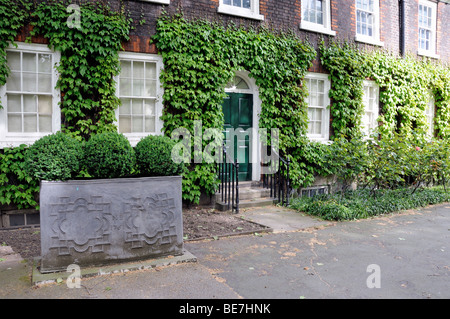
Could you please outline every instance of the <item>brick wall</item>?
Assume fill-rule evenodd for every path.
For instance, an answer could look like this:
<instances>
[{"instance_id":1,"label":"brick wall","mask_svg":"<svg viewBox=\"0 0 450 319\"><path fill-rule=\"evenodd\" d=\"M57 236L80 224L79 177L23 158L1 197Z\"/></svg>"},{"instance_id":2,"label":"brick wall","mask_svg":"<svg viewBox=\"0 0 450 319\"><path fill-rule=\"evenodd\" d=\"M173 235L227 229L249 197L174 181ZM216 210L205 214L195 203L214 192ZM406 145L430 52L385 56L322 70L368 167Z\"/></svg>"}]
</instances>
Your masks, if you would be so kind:
<instances>
[{"instance_id":1,"label":"brick wall","mask_svg":"<svg viewBox=\"0 0 450 319\"><path fill-rule=\"evenodd\" d=\"M260 0L260 14L264 15L264 21L260 21L237 17L218 13L219 0L171 0L170 5L162 5L149 2L136 0L132 1L109 0L111 7L116 9L122 3L135 21L135 28L131 34L131 40L123 45L126 51L149 53L156 53L156 47L149 43L150 37L156 33L156 19L162 14L163 10L172 15L181 9L187 19L204 18L222 23L226 25L231 22L249 27L256 27L262 25L275 29L292 30L303 39L308 39L316 48L322 35L318 33L302 30L298 27L301 20L301 0ZM385 43L382 48L398 54L400 49L399 0L380 0L380 40ZM337 33L335 38L354 42L356 31L355 0L331 0L331 21L332 29ZM450 4L445 2L438 2L437 43L437 52L440 56L440 60L444 62L450 62L450 38L447 34L450 29ZM406 26L406 52L416 54L418 45L418 0L405 0L406 8L405 12ZM324 72L317 58L311 71L318 72ZM20 41L24 40L29 32L29 27L25 27L23 33L18 37ZM369 45L362 43L357 43L358 46L370 49L379 49L380 47ZM37 38L32 42L45 43L45 39ZM137 22L145 18L145 24L141 25Z\"/></svg>"}]
</instances>

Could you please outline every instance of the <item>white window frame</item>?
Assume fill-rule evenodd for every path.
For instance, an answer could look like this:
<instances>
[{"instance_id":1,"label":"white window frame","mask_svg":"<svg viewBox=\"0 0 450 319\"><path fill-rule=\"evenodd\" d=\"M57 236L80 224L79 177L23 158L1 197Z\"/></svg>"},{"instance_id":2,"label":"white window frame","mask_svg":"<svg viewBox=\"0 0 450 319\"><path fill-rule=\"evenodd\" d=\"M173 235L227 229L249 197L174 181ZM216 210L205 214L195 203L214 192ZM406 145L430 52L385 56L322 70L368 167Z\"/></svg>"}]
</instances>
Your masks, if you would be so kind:
<instances>
[{"instance_id":1,"label":"white window frame","mask_svg":"<svg viewBox=\"0 0 450 319\"><path fill-rule=\"evenodd\" d=\"M160 75L163 69L163 61L162 56L154 54L149 54L129 52L119 52L119 60L131 60L141 62L156 62L157 78L156 76L157 84L156 92L155 109L155 132L151 133L123 133L128 139L133 147L143 138L149 135L163 135L163 122L161 119L163 107L162 97L163 95L163 90L162 85L160 79ZM116 85L116 96L120 99L119 76L115 77ZM119 107L115 111L116 119L115 124L119 130Z\"/></svg>"},{"instance_id":2,"label":"white window frame","mask_svg":"<svg viewBox=\"0 0 450 319\"><path fill-rule=\"evenodd\" d=\"M260 7L259 0L250 0L250 8L244 8L231 5L224 4L224 0L219 0L218 14L219 13L230 15L247 18L257 20L264 20L264 16L260 14L259 7Z\"/></svg>"},{"instance_id":3,"label":"white window frame","mask_svg":"<svg viewBox=\"0 0 450 319\"><path fill-rule=\"evenodd\" d=\"M166 5L170 4L170 0L141 0L143 1L152 3L163 4L168 4Z\"/></svg>"},{"instance_id":4,"label":"white window frame","mask_svg":"<svg viewBox=\"0 0 450 319\"><path fill-rule=\"evenodd\" d=\"M362 131L365 135L365 138L370 138L370 134L374 133L372 132L366 132L364 124L364 120L368 112L367 107L368 109L368 106L365 102L367 101L368 97L366 97L365 90L366 87L373 88L377 89L376 90L376 97L375 104L376 106L374 110L372 111L373 115L372 119L374 123L370 123L370 124L375 127L373 128L378 127L379 107L379 87L376 83L375 81L371 81L365 80L363 83L364 91L363 100L364 108L364 112L362 120L363 122Z\"/></svg>"},{"instance_id":5,"label":"white window frame","mask_svg":"<svg viewBox=\"0 0 450 319\"><path fill-rule=\"evenodd\" d=\"M369 44L377 46L384 46L384 42L380 41L380 11L379 0L372 0L374 1L373 5L374 9L372 13L374 18L373 25L373 32L372 36L365 35L361 34L358 34L357 25L358 13L357 15L358 9L356 3L359 0L355 0L355 41Z\"/></svg>"},{"instance_id":6,"label":"white window frame","mask_svg":"<svg viewBox=\"0 0 450 319\"><path fill-rule=\"evenodd\" d=\"M304 14L306 10L306 0L301 1L301 18L300 29L315 32L321 33L333 36L337 35L335 31L331 30L331 0L322 0L323 16L323 23L321 24L316 23L304 20Z\"/></svg>"},{"instance_id":7,"label":"white window frame","mask_svg":"<svg viewBox=\"0 0 450 319\"><path fill-rule=\"evenodd\" d=\"M17 46L10 45L7 51L52 54L53 58L52 87L52 132L40 133L29 132L25 133L8 132L7 110L6 85L0 87L0 99L3 107L0 111L0 148L11 147L16 147L22 144L30 145L42 137L55 133L61 129L61 113L59 105L60 101L60 90L56 88L58 77L59 75L56 69L56 65L58 65L60 61L60 52L56 52L50 49L47 45L22 43L20 41Z\"/></svg>"},{"instance_id":8,"label":"white window frame","mask_svg":"<svg viewBox=\"0 0 450 319\"><path fill-rule=\"evenodd\" d=\"M436 53L436 47L437 25L437 3L426 0L419 0L417 10L418 16L419 18L419 12L420 6L424 6L428 7L432 9L432 23L430 31L431 31L430 48L429 50L423 49L419 47L420 43L419 41L420 29L419 20L418 23L417 35L418 43L418 49L417 53L420 55L434 58L438 59L440 57Z\"/></svg>"},{"instance_id":9,"label":"white window frame","mask_svg":"<svg viewBox=\"0 0 450 319\"><path fill-rule=\"evenodd\" d=\"M324 98L323 102L324 104L322 114L322 121L321 119L322 125L322 134L311 134L307 133L308 138L313 141L325 142L329 142L330 132L330 103L329 92L331 88L331 83L329 79L329 74L316 73L308 72L305 77L305 79L324 80ZM310 88L308 88L309 93ZM309 118L308 123L309 125Z\"/></svg>"}]
</instances>

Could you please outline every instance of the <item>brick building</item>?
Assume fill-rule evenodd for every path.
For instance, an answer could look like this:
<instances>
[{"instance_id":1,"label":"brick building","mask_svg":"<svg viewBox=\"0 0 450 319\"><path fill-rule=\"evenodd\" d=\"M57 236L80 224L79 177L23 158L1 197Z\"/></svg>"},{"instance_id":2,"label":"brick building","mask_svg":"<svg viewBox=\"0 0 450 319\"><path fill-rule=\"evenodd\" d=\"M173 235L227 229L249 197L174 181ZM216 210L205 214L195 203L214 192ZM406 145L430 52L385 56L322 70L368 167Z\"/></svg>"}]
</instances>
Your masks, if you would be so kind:
<instances>
[{"instance_id":1,"label":"brick building","mask_svg":"<svg viewBox=\"0 0 450 319\"><path fill-rule=\"evenodd\" d=\"M112 8L118 8L122 3L135 21L146 20L144 24L138 24L131 34L130 41L123 44L125 51L121 56L127 66L133 69L133 60L137 59L155 67L154 79L158 79L159 69L164 65L154 45L149 42L156 31L156 21L163 11L173 14L181 9L188 19L203 18L228 24L232 22L238 25L254 26L265 25L276 29L291 30L317 47L319 41L323 36L354 42L359 46L367 48L387 50L399 55L407 54L430 57L443 63L448 63L450 59L450 37L445 35L450 26L450 1L444 0L277 0L155 0L128 1L108 0ZM13 105L0 111L0 147L32 142L41 136L58 130L61 124L57 115L60 93L53 90L56 75L50 72L41 76L46 78L31 85L47 83L41 90L44 94L37 103L46 106L46 115L27 115L32 123L30 126L24 115L11 111ZM32 38L32 45L24 43L29 34L30 26L25 26L17 39L20 43L18 49L8 51L10 62L24 61L23 50L34 52L34 58L46 54L49 58L48 62L58 62L58 52L50 52L45 38ZM129 123L120 125L121 114L118 113L120 130L128 135L133 143L146 134L160 132L163 124L157 119L162 107L162 101L147 97L152 104L154 117L139 125L139 133L135 133L131 123L133 114L122 115ZM317 57L311 69L309 83L325 88L322 93L326 96L326 89L330 84ZM320 140L329 140L328 127L324 124L320 134L311 137ZM0 89L0 97L4 100L14 84L8 84ZM25 101L18 93L8 104L24 105ZM373 95L366 99L376 101L376 89L369 86L366 90ZM152 90L156 96L161 96L160 85L156 84ZM257 93L257 88L248 83L248 93ZM11 89L17 93L25 88L15 88ZM327 98L319 107L326 108ZM20 72L13 71L13 75L20 76ZM124 82L131 79L123 76ZM326 122L325 116L319 121ZM33 55L26 54L31 60ZM252 79L244 79L250 83Z\"/></svg>"},{"instance_id":2,"label":"brick building","mask_svg":"<svg viewBox=\"0 0 450 319\"><path fill-rule=\"evenodd\" d=\"M161 134L163 125L160 119L164 105L162 99L162 86L159 75L164 65L162 57L150 40L156 31L156 20L164 11L173 14L181 9L187 19L203 18L227 24L233 21L236 25L255 26L264 25L276 29L291 30L317 47L322 36L349 41L363 48L389 51L397 55L412 54L418 57L428 57L446 65L450 60L450 38L447 33L450 28L450 0L139 0L131 1L107 0L114 10L123 4L134 21L146 21L135 25L128 42L123 44L124 51L120 53L122 72L117 79L117 93L123 104L116 112L118 130L127 136L132 144L136 144L141 138L150 134ZM61 112L58 104L61 99L61 92L55 88L58 75L51 65L59 62L60 54L49 49L47 39L40 37L31 37L31 43L24 43L30 33L30 25L25 25L16 39L18 46L7 49L7 60L11 73L5 86L0 87L0 97L3 107L0 111L0 148L32 143L41 137L61 130ZM320 59L316 57L305 82L310 90L308 115L310 120L308 135L311 140L327 142L330 137L330 119L328 91L331 86L327 73L320 63ZM253 117L253 124L257 126L261 102L258 96L258 87L246 71L237 72L233 85L224 89L229 95L242 94L247 97L252 108L249 112ZM364 89L364 102L366 109L364 120L365 129L368 133L377 124L376 120L379 112L378 89L374 82L366 81ZM253 158L248 180L259 180L260 170L258 158ZM432 128L434 107L431 100L427 115ZM258 156L250 153L250 157Z\"/></svg>"},{"instance_id":3,"label":"brick building","mask_svg":"<svg viewBox=\"0 0 450 319\"><path fill-rule=\"evenodd\" d=\"M422 56L428 56L447 63L450 58L450 39L444 35L450 23L450 1L442 0L324 0L317 1L279 0L244 1L242 7L237 6L240 1L235 1L236 5L225 4L235 2L224 0L208 0L186 1L181 0L161 1L129 1L125 4L135 19L143 16L147 22L144 26L139 26L133 32L133 40L126 46L126 50L150 52L154 49L142 47L142 43L148 43L148 38L155 33L155 19L165 10L170 13L176 12L178 8L182 9L187 18L204 18L227 23L231 21L240 24L257 26L263 24L278 29L293 30L303 38L307 38L314 44L323 35L329 35L337 38L355 42L361 45L388 50L400 54L408 52ZM319 9L308 9L314 5ZM419 43L419 32L423 41ZM246 2L250 8L244 8Z\"/></svg>"}]
</instances>

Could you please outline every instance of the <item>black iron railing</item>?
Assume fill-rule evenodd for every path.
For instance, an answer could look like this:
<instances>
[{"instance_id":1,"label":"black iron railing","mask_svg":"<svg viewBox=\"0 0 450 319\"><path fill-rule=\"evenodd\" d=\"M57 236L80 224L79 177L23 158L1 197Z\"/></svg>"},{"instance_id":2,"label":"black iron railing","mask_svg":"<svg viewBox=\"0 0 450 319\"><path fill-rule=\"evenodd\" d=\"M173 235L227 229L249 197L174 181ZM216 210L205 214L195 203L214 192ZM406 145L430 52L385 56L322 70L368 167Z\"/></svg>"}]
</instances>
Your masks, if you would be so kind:
<instances>
[{"instance_id":1,"label":"black iron railing","mask_svg":"<svg viewBox=\"0 0 450 319\"><path fill-rule=\"evenodd\" d=\"M270 190L270 197L274 198L281 204L285 206L289 206L291 189L290 188L290 175L289 177L290 160L282 158L273 148L271 150L276 156L279 160L275 163L271 163L270 166L264 167L266 173L263 173L262 180L263 187Z\"/></svg>"},{"instance_id":2,"label":"black iron railing","mask_svg":"<svg viewBox=\"0 0 450 319\"><path fill-rule=\"evenodd\" d=\"M237 214L239 213L239 161L231 159L227 152L225 144L223 144L222 151L222 162L218 164L218 175L220 180L218 193L221 195L221 202L228 206L228 210L231 210Z\"/></svg>"}]
</instances>

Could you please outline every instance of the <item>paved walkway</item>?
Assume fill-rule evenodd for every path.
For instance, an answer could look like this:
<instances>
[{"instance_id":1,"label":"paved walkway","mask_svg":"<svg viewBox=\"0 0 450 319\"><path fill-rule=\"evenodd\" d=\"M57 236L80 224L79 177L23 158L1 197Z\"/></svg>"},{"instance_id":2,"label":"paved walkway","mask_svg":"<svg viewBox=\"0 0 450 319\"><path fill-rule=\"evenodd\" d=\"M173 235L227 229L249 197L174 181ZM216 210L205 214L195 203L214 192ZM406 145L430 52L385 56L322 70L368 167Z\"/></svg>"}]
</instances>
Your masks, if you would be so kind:
<instances>
[{"instance_id":1,"label":"paved walkway","mask_svg":"<svg viewBox=\"0 0 450 319\"><path fill-rule=\"evenodd\" d=\"M228 299L249 298L266 299L357 298L450 298L450 203L366 220L333 223L324 222L281 208L273 207L249 210L241 214L245 217L274 228L273 233L223 238L219 240L186 243L185 248L197 258L197 262L182 263L174 265L81 279L81 288L68 288L65 282L34 287L30 283L31 267L12 252L0 256L0 299L11 298L108 298L121 299L130 298L181 299Z\"/></svg>"}]
</instances>

